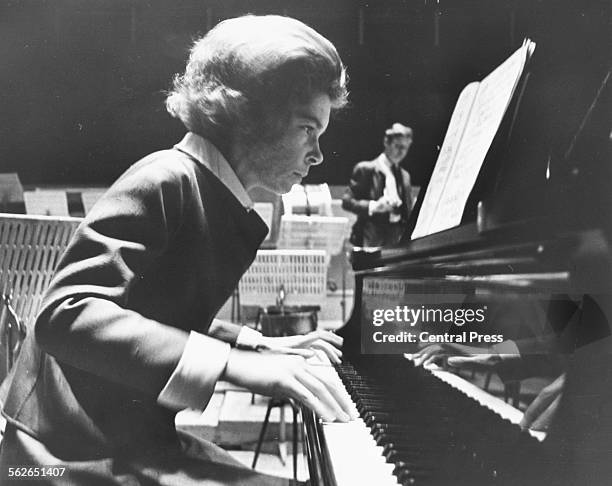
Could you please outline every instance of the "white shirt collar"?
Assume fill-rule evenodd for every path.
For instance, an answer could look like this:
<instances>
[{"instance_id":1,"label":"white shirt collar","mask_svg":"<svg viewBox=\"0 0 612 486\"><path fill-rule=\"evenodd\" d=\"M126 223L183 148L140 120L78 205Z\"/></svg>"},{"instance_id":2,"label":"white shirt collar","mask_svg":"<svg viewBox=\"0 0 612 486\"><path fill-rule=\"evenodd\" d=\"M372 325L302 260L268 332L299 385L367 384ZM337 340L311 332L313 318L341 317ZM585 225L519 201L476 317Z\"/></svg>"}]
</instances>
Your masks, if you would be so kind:
<instances>
[{"instance_id":1,"label":"white shirt collar","mask_svg":"<svg viewBox=\"0 0 612 486\"><path fill-rule=\"evenodd\" d=\"M208 140L192 132L188 132L182 140L174 147L188 154L197 160L215 175L239 201L247 210L253 209L253 202L248 194L246 190L229 163L217 148Z\"/></svg>"},{"instance_id":2,"label":"white shirt collar","mask_svg":"<svg viewBox=\"0 0 612 486\"><path fill-rule=\"evenodd\" d=\"M390 170L393 166L393 163L388 159L384 152L380 154L376 160L381 171L383 171L385 174L392 171Z\"/></svg>"}]
</instances>

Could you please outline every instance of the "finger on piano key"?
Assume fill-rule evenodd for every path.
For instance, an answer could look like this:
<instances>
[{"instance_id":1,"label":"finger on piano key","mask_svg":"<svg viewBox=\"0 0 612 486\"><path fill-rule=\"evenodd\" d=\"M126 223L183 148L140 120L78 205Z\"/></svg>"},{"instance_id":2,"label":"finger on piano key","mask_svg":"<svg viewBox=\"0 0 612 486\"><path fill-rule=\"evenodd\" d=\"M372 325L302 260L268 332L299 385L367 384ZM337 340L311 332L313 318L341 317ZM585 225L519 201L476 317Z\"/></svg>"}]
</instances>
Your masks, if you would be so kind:
<instances>
[{"instance_id":1,"label":"finger on piano key","mask_svg":"<svg viewBox=\"0 0 612 486\"><path fill-rule=\"evenodd\" d=\"M312 392L321 405L331 412L331 414L325 414L326 420L332 420L336 419L347 423L350 419L349 410L349 406L341 395L336 389L337 387L328 383L325 379L321 379L313 370L317 369L313 367L307 367L304 373L296 375L298 381Z\"/></svg>"},{"instance_id":2,"label":"finger on piano key","mask_svg":"<svg viewBox=\"0 0 612 486\"><path fill-rule=\"evenodd\" d=\"M317 376L328 386L328 388L335 398L342 406L343 410L349 414L350 419L358 418L359 414L353 402L347 392L335 369L331 366L327 367L322 367L311 367L311 372Z\"/></svg>"},{"instance_id":3,"label":"finger on piano key","mask_svg":"<svg viewBox=\"0 0 612 486\"><path fill-rule=\"evenodd\" d=\"M307 364L311 366L327 366L331 368L332 364L327 354L323 351L314 349L315 354L306 360Z\"/></svg>"}]
</instances>

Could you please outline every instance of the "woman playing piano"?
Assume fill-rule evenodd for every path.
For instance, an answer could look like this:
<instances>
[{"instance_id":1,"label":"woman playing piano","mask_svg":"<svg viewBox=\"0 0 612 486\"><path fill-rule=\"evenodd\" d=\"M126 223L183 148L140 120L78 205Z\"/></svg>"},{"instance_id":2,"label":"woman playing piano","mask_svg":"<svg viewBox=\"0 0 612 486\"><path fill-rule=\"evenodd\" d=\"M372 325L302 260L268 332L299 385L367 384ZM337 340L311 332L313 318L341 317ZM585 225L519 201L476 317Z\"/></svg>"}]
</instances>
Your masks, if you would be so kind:
<instances>
[{"instance_id":1,"label":"woman playing piano","mask_svg":"<svg viewBox=\"0 0 612 486\"><path fill-rule=\"evenodd\" d=\"M186 407L205 408L217 380L224 379L260 394L288 396L305 404L327 419L349 420L349 407L338 390L304 360L316 349L324 351L332 361L338 360L341 339L326 332L287 338L268 339L255 332L213 319L252 261L267 229L253 209L247 191L257 185L282 194L324 159L317 142L329 123L330 112L343 106L346 100L345 71L334 45L298 20L274 16L248 16L222 22L194 44L184 75L177 77L167 100L168 111L183 122L189 133L171 149L151 154L133 165L115 182L78 228L48 289L34 330L25 341L3 413L8 422L0 457L2 479L13 466L63 466L62 476L44 478L57 484L162 484L166 485L215 484L280 484L285 481L248 470L210 442L202 445L200 458L189 458L182 452L174 423L175 411Z\"/></svg>"}]
</instances>

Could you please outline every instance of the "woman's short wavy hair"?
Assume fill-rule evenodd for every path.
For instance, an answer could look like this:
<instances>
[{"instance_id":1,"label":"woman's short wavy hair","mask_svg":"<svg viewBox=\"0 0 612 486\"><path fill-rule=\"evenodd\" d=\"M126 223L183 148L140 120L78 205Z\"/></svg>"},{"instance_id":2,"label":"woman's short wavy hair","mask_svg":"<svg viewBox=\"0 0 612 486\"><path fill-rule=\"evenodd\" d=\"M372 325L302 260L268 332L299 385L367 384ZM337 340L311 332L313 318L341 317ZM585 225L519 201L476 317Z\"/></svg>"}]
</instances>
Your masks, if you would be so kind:
<instances>
[{"instance_id":1,"label":"woman's short wavy hair","mask_svg":"<svg viewBox=\"0 0 612 486\"><path fill-rule=\"evenodd\" d=\"M189 130L206 137L217 143L228 143L231 135L257 140L265 139L282 120L292 103L307 102L313 94L324 93L330 96L333 110L343 107L347 103L346 70L336 49L331 42L311 28L296 19L274 15L264 16L246 16L222 21L193 45L185 73L175 77L173 87L166 100L166 107L171 115L180 119Z\"/></svg>"}]
</instances>

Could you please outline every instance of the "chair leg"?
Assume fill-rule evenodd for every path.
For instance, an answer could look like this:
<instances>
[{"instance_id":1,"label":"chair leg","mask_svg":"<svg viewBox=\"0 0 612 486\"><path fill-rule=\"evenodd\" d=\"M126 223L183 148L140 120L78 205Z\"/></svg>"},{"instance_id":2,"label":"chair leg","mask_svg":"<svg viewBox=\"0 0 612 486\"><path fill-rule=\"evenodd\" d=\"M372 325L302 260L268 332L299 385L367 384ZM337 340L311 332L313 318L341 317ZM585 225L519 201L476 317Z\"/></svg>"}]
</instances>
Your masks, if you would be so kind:
<instances>
[{"instance_id":1,"label":"chair leg","mask_svg":"<svg viewBox=\"0 0 612 486\"><path fill-rule=\"evenodd\" d=\"M485 380L484 387L483 386L484 391L488 391L488 387L489 388L493 373L490 371L489 370L486 374Z\"/></svg>"},{"instance_id":2,"label":"chair leg","mask_svg":"<svg viewBox=\"0 0 612 486\"><path fill-rule=\"evenodd\" d=\"M521 382L517 381L514 385L512 393L512 404L515 408L519 408L520 402L520 396Z\"/></svg>"},{"instance_id":3,"label":"chair leg","mask_svg":"<svg viewBox=\"0 0 612 486\"><path fill-rule=\"evenodd\" d=\"M280 405L279 437L279 441L278 445L279 455L282 465L285 466L287 458L287 451L286 430L285 407L285 402L281 400Z\"/></svg>"},{"instance_id":4,"label":"chair leg","mask_svg":"<svg viewBox=\"0 0 612 486\"><path fill-rule=\"evenodd\" d=\"M297 423L298 417L296 405L292 404L293 418L292 440L293 442L292 446L293 448L293 473L295 481L297 482L298 452L298 436L297 438L298 432L298 421Z\"/></svg>"},{"instance_id":5,"label":"chair leg","mask_svg":"<svg viewBox=\"0 0 612 486\"><path fill-rule=\"evenodd\" d=\"M265 434L269 421L271 410L273 406L273 399L270 399L260 434L258 440L252 464L252 469L255 469L258 459Z\"/></svg>"}]
</instances>

